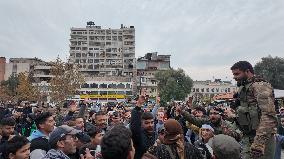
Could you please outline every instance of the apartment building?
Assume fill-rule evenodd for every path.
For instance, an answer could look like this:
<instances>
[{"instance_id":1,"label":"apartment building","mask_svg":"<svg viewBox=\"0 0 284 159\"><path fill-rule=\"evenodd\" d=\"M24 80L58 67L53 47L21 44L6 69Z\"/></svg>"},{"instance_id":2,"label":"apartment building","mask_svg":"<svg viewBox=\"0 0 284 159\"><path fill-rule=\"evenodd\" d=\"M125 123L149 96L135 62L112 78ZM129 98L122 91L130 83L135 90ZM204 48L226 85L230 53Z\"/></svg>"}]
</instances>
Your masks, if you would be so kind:
<instances>
[{"instance_id":1,"label":"apartment building","mask_svg":"<svg viewBox=\"0 0 284 159\"><path fill-rule=\"evenodd\" d=\"M136 74L135 43L135 30L134 26L127 27L122 24L119 29L103 28L94 24L95 23L91 21L87 22L87 26L83 28L78 28L72 27L70 35L70 63L74 63L79 65L79 69L82 74L87 78L86 86L99 81L103 84L109 85L115 81L112 79L119 79L118 84L121 82L130 82L131 88L131 92L128 91L128 88L124 90L124 95L131 95L135 94L136 90ZM96 95L96 91L100 95L105 95L106 88L95 88L89 87L87 88L83 88L79 91L85 91L85 89L91 89L86 92L93 92L91 93L86 93L89 95ZM114 95L121 94L121 91L107 91L109 95Z\"/></svg>"},{"instance_id":2,"label":"apartment building","mask_svg":"<svg viewBox=\"0 0 284 159\"><path fill-rule=\"evenodd\" d=\"M136 68L137 66L137 88L140 94L147 95L151 97L156 97L158 94L158 88L157 86L158 82L154 75L157 71L170 69L170 56L172 55L160 55L159 56L157 52L151 52L153 53L148 53L143 57L138 58Z\"/></svg>"}]
</instances>

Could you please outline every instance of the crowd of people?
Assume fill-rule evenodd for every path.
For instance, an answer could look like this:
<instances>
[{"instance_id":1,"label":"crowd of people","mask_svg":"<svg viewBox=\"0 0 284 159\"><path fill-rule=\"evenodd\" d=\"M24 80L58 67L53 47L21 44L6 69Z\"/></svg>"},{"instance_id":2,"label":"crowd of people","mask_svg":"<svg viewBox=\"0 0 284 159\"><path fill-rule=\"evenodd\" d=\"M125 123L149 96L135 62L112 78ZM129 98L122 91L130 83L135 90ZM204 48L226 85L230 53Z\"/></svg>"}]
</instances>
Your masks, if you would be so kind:
<instances>
[{"instance_id":1,"label":"crowd of people","mask_svg":"<svg viewBox=\"0 0 284 159\"><path fill-rule=\"evenodd\" d=\"M67 110L54 113L46 109L32 107L27 103L22 102L12 107L2 104L0 108L0 159L100 159L223 159L247 159L252 158L281 159L281 150L284 146L284 108L280 108L277 116L273 101L273 92L269 83L256 77L250 64L244 60L233 65L231 69L240 89L235 97L237 106L223 105L200 105L194 106L188 102L173 102L166 106L161 104L158 96L155 102L149 102L147 98L141 95L132 101L131 105L123 103L101 106L90 104L90 100L86 99L80 103L70 102Z\"/></svg>"}]
</instances>

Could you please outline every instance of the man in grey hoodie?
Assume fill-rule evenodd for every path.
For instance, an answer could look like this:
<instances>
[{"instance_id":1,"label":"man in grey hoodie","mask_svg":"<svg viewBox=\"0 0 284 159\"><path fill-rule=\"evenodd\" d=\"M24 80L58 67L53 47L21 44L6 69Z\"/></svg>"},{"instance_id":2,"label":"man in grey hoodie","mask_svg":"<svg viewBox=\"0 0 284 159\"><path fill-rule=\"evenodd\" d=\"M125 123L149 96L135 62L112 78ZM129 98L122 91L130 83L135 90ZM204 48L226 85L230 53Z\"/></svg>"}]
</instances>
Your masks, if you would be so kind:
<instances>
[{"instance_id":1,"label":"man in grey hoodie","mask_svg":"<svg viewBox=\"0 0 284 159\"><path fill-rule=\"evenodd\" d=\"M37 128L37 130L33 131L31 135L28 139L31 141L30 154L30 159L38 159L44 157L47 152L50 148L48 141L49 137L49 134L53 131L55 123L55 121L51 113L49 112L45 112L36 116L35 121Z\"/></svg>"}]
</instances>

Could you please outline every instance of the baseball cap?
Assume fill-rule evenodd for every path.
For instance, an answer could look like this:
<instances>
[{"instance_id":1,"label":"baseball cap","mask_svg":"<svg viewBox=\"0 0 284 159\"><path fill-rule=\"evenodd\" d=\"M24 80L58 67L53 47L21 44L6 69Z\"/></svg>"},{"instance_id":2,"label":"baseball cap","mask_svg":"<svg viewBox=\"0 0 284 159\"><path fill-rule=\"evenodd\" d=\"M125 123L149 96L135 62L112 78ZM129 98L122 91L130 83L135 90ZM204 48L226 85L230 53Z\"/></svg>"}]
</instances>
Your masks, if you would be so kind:
<instances>
[{"instance_id":1,"label":"baseball cap","mask_svg":"<svg viewBox=\"0 0 284 159\"><path fill-rule=\"evenodd\" d=\"M91 139L89 135L83 132L80 132L76 134L76 136L78 139L80 141L85 144L91 142Z\"/></svg>"},{"instance_id":2,"label":"baseball cap","mask_svg":"<svg viewBox=\"0 0 284 159\"><path fill-rule=\"evenodd\" d=\"M75 135L83 131L78 130L67 125L63 125L61 126L60 126L56 128L50 133L49 140L49 144L52 145L56 143L63 137L66 135Z\"/></svg>"},{"instance_id":3,"label":"baseball cap","mask_svg":"<svg viewBox=\"0 0 284 159\"><path fill-rule=\"evenodd\" d=\"M227 135L221 134L220 134L213 137L212 142L210 146L212 147L214 154L218 159L240 159L240 155L241 147L240 145L234 138Z\"/></svg>"},{"instance_id":4,"label":"baseball cap","mask_svg":"<svg viewBox=\"0 0 284 159\"><path fill-rule=\"evenodd\" d=\"M202 129L208 129L212 131L213 133L214 131L214 130L211 126L207 124L203 124L201 128Z\"/></svg>"}]
</instances>

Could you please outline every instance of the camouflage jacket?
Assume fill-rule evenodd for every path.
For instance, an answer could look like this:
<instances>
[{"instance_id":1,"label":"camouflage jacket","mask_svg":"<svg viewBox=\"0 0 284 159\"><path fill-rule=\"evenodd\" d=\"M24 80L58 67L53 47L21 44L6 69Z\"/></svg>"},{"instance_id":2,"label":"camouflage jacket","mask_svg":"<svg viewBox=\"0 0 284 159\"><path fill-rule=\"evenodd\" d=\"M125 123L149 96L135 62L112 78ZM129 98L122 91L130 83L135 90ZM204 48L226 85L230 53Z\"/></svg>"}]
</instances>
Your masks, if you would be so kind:
<instances>
[{"instance_id":1,"label":"camouflage jacket","mask_svg":"<svg viewBox=\"0 0 284 159\"><path fill-rule=\"evenodd\" d=\"M234 138L238 141L240 141L242 137L242 135L241 131L237 128L235 124L225 120L221 119L221 121L217 123L212 123L208 117L195 117L194 115L190 114L187 112L183 111L182 114L184 116L185 120L192 124L193 124L200 128L203 124L207 124L211 125L214 130L214 133L215 135L222 134L228 135Z\"/></svg>"},{"instance_id":2,"label":"camouflage jacket","mask_svg":"<svg viewBox=\"0 0 284 159\"><path fill-rule=\"evenodd\" d=\"M247 94L246 100L247 98L248 105L252 105L257 106L260 112L259 121L259 122L256 128L256 135L254 138L254 144L261 145L265 145L272 135L276 134L277 123L276 110L275 112L274 100L273 89L271 85L269 83L262 79L257 77L253 77L253 78L247 80L246 85L250 85L248 86L246 96ZM242 88L241 86L240 89Z\"/></svg>"}]
</instances>

